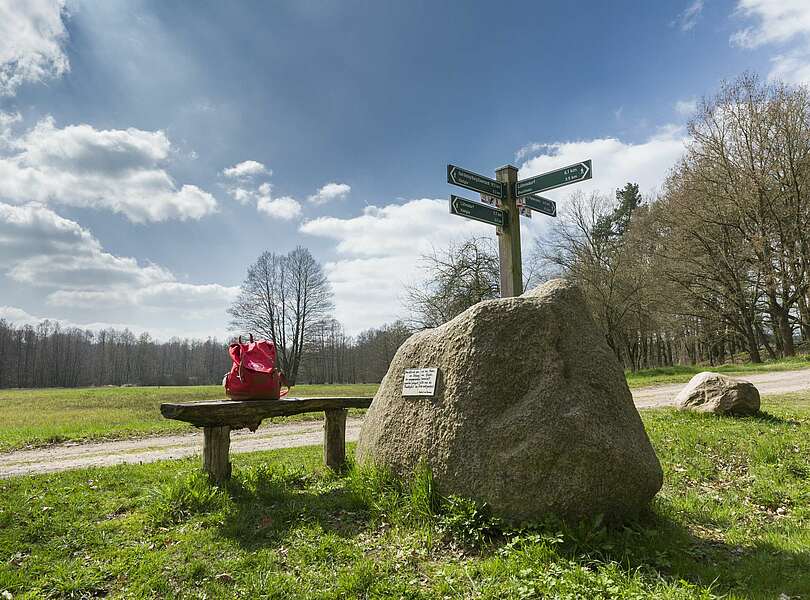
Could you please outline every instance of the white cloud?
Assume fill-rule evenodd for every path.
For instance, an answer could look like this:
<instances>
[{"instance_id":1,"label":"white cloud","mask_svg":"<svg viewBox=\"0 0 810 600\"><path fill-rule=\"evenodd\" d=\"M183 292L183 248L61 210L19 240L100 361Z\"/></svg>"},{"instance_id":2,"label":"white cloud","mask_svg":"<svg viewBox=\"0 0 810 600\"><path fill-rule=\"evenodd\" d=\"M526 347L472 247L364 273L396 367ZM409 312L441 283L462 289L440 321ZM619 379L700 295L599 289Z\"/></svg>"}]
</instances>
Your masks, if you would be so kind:
<instances>
[{"instance_id":1,"label":"white cloud","mask_svg":"<svg viewBox=\"0 0 810 600\"><path fill-rule=\"evenodd\" d=\"M26 82L40 82L60 76L69 70L69 62L62 46L68 37L63 21L65 13L65 0L4 0L0 5L0 96L14 95L19 86Z\"/></svg>"},{"instance_id":2,"label":"white cloud","mask_svg":"<svg viewBox=\"0 0 810 600\"><path fill-rule=\"evenodd\" d=\"M330 182L320 188L315 194L308 197L308 201L318 205L327 203L334 200L338 200L344 198L351 191L351 187L347 184Z\"/></svg>"},{"instance_id":3,"label":"white cloud","mask_svg":"<svg viewBox=\"0 0 810 600\"><path fill-rule=\"evenodd\" d=\"M236 295L239 288L212 284L194 284L179 282L171 271L151 263L144 264L133 258L117 256L105 251L98 240L87 230L74 221L61 217L45 206L34 204L19 206L0 203L0 272L16 283L43 289L49 305L62 308L88 309L94 312L105 310L120 314L123 309L129 317L134 307L142 315L170 315L173 321L190 321L218 316L224 322L226 308Z\"/></svg>"},{"instance_id":4,"label":"white cloud","mask_svg":"<svg viewBox=\"0 0 810 600\"><path fill-rule=\"evenodd\" d=\"M232 187L227 190L228 194L241 204L245 205L255 198L255 193L248 189L241 187Z\"/></svg>"},{"instance_id":5,"label":"white cloud","mask_svg":"<svg viewBox=\"0 0 810 600\"><path fill-rule=\"evenodd\" d=\"M769 79L780 79L790 83L810 83L810 3L806 0L738 0L735 13L739 18L756 20L755 24L736 31L731 37L731 44L744 48L755 48L767 45L782 45L795 42L795 47L786 49L771 58L772 68L769 74Z\"/></svg>"},{"instance_id":6,"label":"white cloud","mask_svg":"<svg viewBox=\"0 0 810 600\"><path fill-rule=\"evenodd\" d=\"M34 327L47 320L53 323L58 323L62 329L70 329L74 328L96 332L112 328L121 331L127 329L137 336L143 333L149 333L151 338L160 341L167 341L172 338L189 339L206 339L213 336L221 340L226 340L230 337L228 333L223 327L217 330L205 329L193 330L186 326L164 327L144 326L138 323L94 321L79 321L48 316L36 316L18 307L10 306L0 306L0 317L13 326L18 327L29 325Z\"/></svg>"},{"instance_id":7,"label":"white cloud","mask_svg":"<svg viewBox=\"0 0 810 600\"><path fill-rule=\"evenodd\" d=\"M785 54L779 54L771 58L772 67L768 77L771 80L780 80L794 84L810 84L810 44L806 50L799 49Z\"/></svg>"},{"instance_id":8,"label":"white cloud","mask_svg":"<svg viewBox=\"0 0 810 600\"><path fill-rule=\"evenodd\" d=\"M115 256L104 251L99 241L77 223L59 216L47 207L34 204L19 206L0 203L0 266L13 280L39 287L104 290L121 286L129 288L142 287L173 280L171 273L155 265L141 265L133 258Z\"/></svg>"},{"instance_id":9,"label":"white cloud","mask_svg":"<svg viewBox=\"0 0 810 600\"><path fill-rule=\"evenodd\" d=\"M64 319L36 316L20 308L11 306L0 306L0 318L12 325L18 327L28 325L35 326L46 320L57 323L63 328L76 328L84 330L98 331L111 328L122 330L129 329L135 333L139 333L145 330L122 323L112 323L100 322L78 323Z\"/></svg>"},{"instance_id":10,"label":"white cloud","mask_svg":"<svg viewBox=\"0 0 810 600\"><path fill-rule=\"evenodd\" d=\"M704 6L704 0L694 0L684 11L680 13L676 21L676 23L682 31L688 31L694 28L702 13Z\"/></svg>"},{"instance_id":11,"label":"white cloud","mask_svg":"<svg viewBox=\"0 0 810 600\"><path fill-rule=\"evenodd\" d=\"M402 297L404 285L418 282L422 277L419 257L434 248L442 248L452 241L472 235L494 235L494 227L448 214L448 199L419 199L400 204L392 204L381 207L367 206L361 215L348 218L322 217L302 223L299 230L303 233L333 240L340 258L326 264L325 268L335 294L335 315L351 334L403 316Z\"/></svg>"},{"instance_id":12,"label":"white cloud","mask_svg":"<svg viewBox=\"0 0 810 600\"><path fill-rule=\"evenodd\" d=\"M171 143L163 131L146 131L130 128L123 130L98 130L87 124L73 125L58 129L52 118L47 117L19 137L5 134L5 151L0 156L0 197L16 203L39 202L108 210L123 214L132 222L163 221L169 219L198 219L217 211L217 203L213 196L193 184L178 186L163 167L172 149Z\"/></svg>"},{"instance_id":13,"label":"white cloud","mask_svg":"<svg viewBox=\"0 0 810 600\"><path fill-rule=\"evenodd\" d=\"M240 183L227 187L228 194L241 204L246 205L255 202L257 211L265 214L275 219L289 221L300 217L302 213L302 206L297 200L289 196L285 196L275 199L271 196L273 185L266 181L257 186L253 179L258 176L269 176L273 173L265 168L264 164L249 159L223 171L223 175Z\"/></svg>"},{"instance_id":14,"label":"white cloud","mask_svg":"<svg viewBox=\"0 0 810 600\"><path fill-rule=\"evenodd\" d=\"M697 100L693 98L694 99L682 100L678 100L674 106L675 112L684 117L690 117L696 112L697 108Z\"/></svg>"},{"instance_id":15,"label":"white cloud","mask_svg":"<svg viewBox=\"0 0 810 600\"><path fill-rule=\"evenodd\" d=\"M270 195L262 195L257 202L257 210L272 217L283 220L291 220L301 216L301 204L292 197L286 196L275 199L271 199Z\"/></svg>"},{"instance_id":16,"label":"white cloud","mask_svg":"<svg viewBox=\"0 0 810 600\"><path fill-rule=\"evenodd\" d=\"M0 150L6 149L10 148L14 140L13 133L13 127L22 120L21 114L17 113L12 114L8 113L0 112Z\"/></svg>"},{"instance_id":17,"label":"white cloud","mask_svg":"<svg viewBox=\"0 0 810 600\"><path fill-rule=\"evenodd\" d=\"M268 170L263 163L253 160L247 160L237 164L232 167L224 169L222 173L225 177L232 179L246 179L259 176L267 176L272 175L272 171Z\"/></svg>"},{"instance_id":18,"label":"white cloud","mask_svg":"<svg viewBox=\"0 0 810 600\"><path fill-rule=\"evenodd\" d=\"M565 198L574 190L587 192L597 190L611 194L616 189L622 187L629 181L637 182L643 192L649 192L658 188L665 178L669 170L682 155L686 141L686 134L682 127L665 126L647 140L637 144L623 142L616 138L601 138L587 141L561 142L545 145L542 153L526 161L520 166L519 175L521 179L589 159L593 161L593 178L575 186L561 188L542 194L558 201Z\"/></svg>"},{"instance_id":19,"label":"white cloud","mask_svg":"<svg viewBox=\"0 0 810 600\"><path fill-rule=\"evenodd\" d=\"M47 300L49 305L88 308L93 308L100 305L113 303L119 307L132 306L164 310L168 307L181 312L180 318L192 317L197 318L216 312L223 312L235 298L239 288L223 286L218 284L190 284L171 280L136 288L118 289L114 288L101 290L85 289L74 290L62 289L50 294Z\"/></svg>"},{"instance_id":20,"label":"white cloud","mask_svg":"<svg viewBox=\"0 0 810 600\"><path fill-rule=\"evenodd\" d=\"M517 161L521 160L527 156L531 154L535 153L544 148L543 144L532 142L522 147L515 152L515 160Z\"/></svg>"},{"instance_id":21,"label":"white cloud","mask_svg":"<svg viewBox=\"0 0 810 600\"><path fill-rule=\"evenodd\" d=\"M758 24L736 31L731 37L732 43L747 48L753 48L768 44L787 42L797 36L807 36L810 32L810 4L805 0L738 0L736 11L737 16L758 20Z\"/></svg>"}]
</instances>

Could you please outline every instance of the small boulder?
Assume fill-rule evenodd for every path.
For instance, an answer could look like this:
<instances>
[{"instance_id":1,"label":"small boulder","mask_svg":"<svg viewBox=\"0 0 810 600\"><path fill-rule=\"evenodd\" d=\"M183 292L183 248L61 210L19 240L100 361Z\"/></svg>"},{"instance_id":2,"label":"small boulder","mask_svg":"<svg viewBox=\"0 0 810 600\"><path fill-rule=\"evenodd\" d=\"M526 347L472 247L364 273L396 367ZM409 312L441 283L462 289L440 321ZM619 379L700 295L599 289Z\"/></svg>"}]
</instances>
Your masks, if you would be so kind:
<instances>
[{"instance_id":1,"label":"small boulder","mask_svg":"<svg viewBox=\"0 0 810 600\"><path fill-rule=\"evenodd\" d=\"M680 409L701 412L742 416L757 414L760 409L760 395L756 387L750 382L736 379L717 373L707 371L695 375L676 397L676 406Z\"/></svg>"},{"instance_id":2,"label":"small boulder","mask_svg":"<svg viewBox=\"0 0 810 600\"><path fill-rule=\"evenodd\" d=\"M662 486L662 471L626 383L624 372L591 317L580 290L564 280L553 280L519 297L482 301L440 327L412 335L397 352L365 418L357 448L358 462L384 466L403 476L409 476L423 459L431 469L437 489L443 495L455 494L489 504L494 514L514 522L534 521L552 514L566 518L590 518L599 514L616 521L643 510ZM402 388L405 369L437 367L440 371L433 397L403 397Z\"/></svg>"}]
</instances>

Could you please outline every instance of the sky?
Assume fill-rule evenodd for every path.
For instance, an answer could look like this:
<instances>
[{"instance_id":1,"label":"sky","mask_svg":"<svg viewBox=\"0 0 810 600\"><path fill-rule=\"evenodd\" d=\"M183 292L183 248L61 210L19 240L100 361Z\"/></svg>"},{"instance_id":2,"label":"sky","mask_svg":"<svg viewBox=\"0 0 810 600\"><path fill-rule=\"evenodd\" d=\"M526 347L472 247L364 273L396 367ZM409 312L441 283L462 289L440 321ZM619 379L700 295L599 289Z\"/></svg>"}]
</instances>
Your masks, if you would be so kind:
<instances>
[{"instance_id":1,"label":"sky","mask_svg":"<svg viewBox=\"0 0 810 600\"><path fill-rule=\"evenodd\" d=\"M475 195L446 183L446 164L452 163L492 177L499 166L515 164L522 178L586 159L593 160L593 180L546 193L564 208L573 191L610 193L632 180L649 196L659 188L687 144L685 125L699 100L746 71L796 84L810 83L810 3L806 0L732 0L476 2L294 0L287 2L0 0L0 317L18 325L48 319L83 328L126 327L159 339L229 337L228 309L250 264L264 251L286 253L299 245L309 248L325 269L335 295L334 315L351 335L407 315L403 288L423 280L420 256L469 235L494 236L494 227L448 214L448 194ZM551 218L537 214L520 222L525 256L550 224Z\"/></svg>"}]
</instances>

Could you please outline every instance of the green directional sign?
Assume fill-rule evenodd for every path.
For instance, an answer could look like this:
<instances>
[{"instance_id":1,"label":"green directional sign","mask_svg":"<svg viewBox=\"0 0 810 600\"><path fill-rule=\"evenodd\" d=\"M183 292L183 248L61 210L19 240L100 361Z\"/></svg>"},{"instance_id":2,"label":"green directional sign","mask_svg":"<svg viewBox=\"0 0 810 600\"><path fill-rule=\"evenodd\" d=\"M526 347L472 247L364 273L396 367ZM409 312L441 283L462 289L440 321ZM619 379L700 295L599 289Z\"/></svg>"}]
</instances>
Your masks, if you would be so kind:
<instances>
[{"instance_id":1,"label":"green directional sign","mask_svg":"<svg viewBox=\"0 0 810 600\"><path fill-rule=\"evenodd\" d=\"M501 200L506 199L506 187L504 183L492 179L461 168L454 165L447 164L447 182L459 186L475 191L493 196Z\"/></svg>"},{"instance_id":2,"label":"green directional sign","mask_svg":"<svg viewBox=\"0 0 810 600\"><path fill-rule=\"evenodd\" d=\"M527 207L552 217L556 217L557 213L556 202L547 198L537 195L529 195L521 198L522 203Z\"/></svg>"},{"instance_id":3,"label":"green directional sign","mask_svg":"<svg viewBox=\"0 0 810 600\"><path fill-rule=\"evenodd\" d=\"M516 190L516 196L521 197L540 192L553 189L586 180L592 178L592 174L591 159L582 162L516 182L515 186Z\"/></svg>"},{"instance_id":4,"label":"green directional sign","mask_svg":"<svg viewBox=\"0 0 810 600\"><path fill-rule=\"evenodd\" d=\"M499 209L477 202L469 200L458 196L450 195L450 213L471 219L499 226L504 226L507 222L507 216L505 212Z\"/></svg>"}]
</instances>

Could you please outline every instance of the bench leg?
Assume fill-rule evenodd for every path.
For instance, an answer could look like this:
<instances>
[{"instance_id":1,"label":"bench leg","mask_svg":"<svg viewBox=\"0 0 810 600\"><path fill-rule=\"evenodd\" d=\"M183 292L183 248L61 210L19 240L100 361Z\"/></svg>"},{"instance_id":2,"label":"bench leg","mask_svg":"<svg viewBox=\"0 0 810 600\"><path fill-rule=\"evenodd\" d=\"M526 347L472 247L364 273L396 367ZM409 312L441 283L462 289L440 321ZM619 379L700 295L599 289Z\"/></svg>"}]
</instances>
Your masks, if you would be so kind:
<instances>
[{"instance_id":1,"label":"bench leg","mask_svg":"<svg viewBox=\"0 0 810 600\"><path fill-rule=\"evenodd\" d=\"M204 427L203 460L203 469L208 475L211 481L217 485L221 485L225 483L230 479L231 473L231 464L229 460L230 432L230 426L218 426L216 427Z\"/></svg>"},{"instance_id":2,"label":"bench leg","mask_svg":"<svg viewBox=\"0 0 810 600\"><path fill-rule=\"evenodd\" d=\"M345 437L346 419L348 411L344 409L325 410L323 454L324 452L324 462L327 467L335 471L339 471L344 468L346 459L345 446Z\"/></svg>"}]
</instances>

